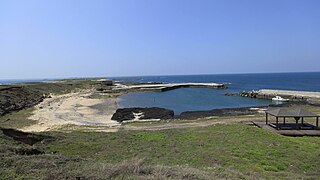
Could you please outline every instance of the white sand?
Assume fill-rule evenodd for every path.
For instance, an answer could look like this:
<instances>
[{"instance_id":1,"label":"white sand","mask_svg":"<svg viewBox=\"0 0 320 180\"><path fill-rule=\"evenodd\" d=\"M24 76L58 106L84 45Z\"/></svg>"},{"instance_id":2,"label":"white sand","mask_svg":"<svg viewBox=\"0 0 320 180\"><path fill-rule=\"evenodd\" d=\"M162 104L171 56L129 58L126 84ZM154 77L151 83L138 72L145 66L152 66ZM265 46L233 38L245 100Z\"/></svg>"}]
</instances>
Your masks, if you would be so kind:
<instances>
[{"instance_id":1,"label":"white sand","mask_svg":"<svg viewBox=\"0 0 320 180\"><path fill-rule=\"evenodd\" d=\"M115 98L101 99L92 99L88 97L92 94L88 91L86 92L72 93L64 95L54 96L51 98L45 99L43 102L36 106L36 109L33 114L29 119L37 121L37 124L26 127L20 130L32 132L37 132L53 130L57 129L65 125L75 125L98 126L103 126L112 127L121 125L118 122L111 120L112 114L113 115L117 108L116 100Z\"/></svg>"}]
</instances>

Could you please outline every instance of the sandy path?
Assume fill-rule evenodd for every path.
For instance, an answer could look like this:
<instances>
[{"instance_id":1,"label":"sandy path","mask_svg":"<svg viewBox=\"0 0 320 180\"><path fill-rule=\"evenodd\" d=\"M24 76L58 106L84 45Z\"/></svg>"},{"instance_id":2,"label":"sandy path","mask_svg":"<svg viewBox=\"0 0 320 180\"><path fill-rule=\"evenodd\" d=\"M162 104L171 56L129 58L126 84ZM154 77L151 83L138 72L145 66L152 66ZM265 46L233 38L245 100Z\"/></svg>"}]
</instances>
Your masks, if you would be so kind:
<instances>
[{"instance_id":1,"label":"sandy path","mask_svg":"<svg viewBox=\"0 0 320 180\"><path fill-rule=\"evenodd\" d=\"M93 131L104 132L116 132L120 130L123 131L133 131L137 130L137 131L141 130L152 131L160 130L175 129L189 128L196 127L202 127L214 125L219 124L226 124L245 123L252 124L252 121L259 122L263 122L265 118L261 117L250 117L242 118L244 117L239 118L235 117L231 117L229 118L225 118L209 120L187 123L171 123L169 122L164 124L152 125L141 126L127 125L123 125L120 127L114 127L106 129L97 127L98 128L92 128L87 130Z\"/></svg>"},{"instance_id":2,"label":"sandy path","mask_svg":"<svg viewBox=\"0 0 320 180\"><path fill-rule=\"evenodd\" d=\"M110 119L115 111L117 110L116 98L98 99L93 99L88 97L92 94L89 90L84 92L75 93L65 94L67 95L52 96L52 98L45 99L43 102L36 106L36 109L33 114L29 119L37 121L39 123L26 127L22 128L23 131L35 132L48 131L56 129L68 124L76 125L99 126L106 126L111 127L121 125L117 122Z\"/></svg>"},{"instance_id":3,"label":"sandy path","mask_svg":"<svg viewBox=\"0 0 320 180\"><path fill-rule=\"evenodd\" d=\"M221 119L209 120L196 122L188 123L171 123L159 125L149 126L125 126L124 125L123 130L157 130L176 129L186 128L197 127L203 127L218 124L225 124L244 123L249 123L252 121L261 121L262 118L255 118L249 117L251 118L239 118Z\"/></svg>"}]
</instances>

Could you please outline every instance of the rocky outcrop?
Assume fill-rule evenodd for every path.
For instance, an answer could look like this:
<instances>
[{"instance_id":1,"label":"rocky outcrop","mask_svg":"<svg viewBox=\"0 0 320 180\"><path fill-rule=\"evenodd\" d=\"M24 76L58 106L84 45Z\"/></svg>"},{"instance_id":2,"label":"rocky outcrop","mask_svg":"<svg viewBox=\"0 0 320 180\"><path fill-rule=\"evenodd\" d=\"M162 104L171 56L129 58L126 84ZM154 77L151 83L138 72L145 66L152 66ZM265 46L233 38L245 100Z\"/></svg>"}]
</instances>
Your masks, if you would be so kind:
<instances>
[{"instance_id":1,"label":"rocky outcrop","mask_svg":"<svg viewBox=\"0 0 320 180\"><path fill-rule=\"evenodd\" d=\"M136 119L140 120L145 119L174 119L174 111L168 109L162 108L153 107L151 108L128 108L118 109L111 119L120 122L128 120L132 120Z\"/></svg>"},{"instance_id":2,"label":"rocky outcrop","mask_svg":"<svg viewBox=\"0 0 320 180\"><path fill-rule=\"evenodd\" d=\"M247 97L254 98L258 98L259 95L257 91L243 91L239 93L226 93L225 96L238 96Z\"/></svg>"},{"instance_id":3,"label":"rocky outcrop","mask_svg":"<svg viewBox=\"0 0 320 180\"><path fill-rule=\"evenodd\" d=\"M216 116L232 116L251 115L259 113L255 110L251 110L253 109L249 107L246 107L242 108L230 108L218 109L203 111L190 111L182 112L180 116L180 119L191 120L196 119L209 117Z\"/></svg>"},{"instance_id":4,"label":"rocky outcrop","mask_svg":"<svg viewBox=\"0 0 320 180\"><path fill-rule=\"evenodd\" d=\"M32 155L36 155L45 154L45 152L35 148L21 147L23 148L18 148L14 149L14 152L19 155L25 155L29 156Z\"/></svg>"},{"instance_id":5,"label":"rocky outcrop","mask_svg":"<svg viewBox=\"0 0 320 180\"><path fill-rule=\"evenodd\" d=\"M37 91L33 91L28 89L24 87L4 87L0 88L0 116L4 115L11 112L20 110L29 107L31 107L41 102L42 102L45 97L43 94Z\"/></svg>"}]
</instances>

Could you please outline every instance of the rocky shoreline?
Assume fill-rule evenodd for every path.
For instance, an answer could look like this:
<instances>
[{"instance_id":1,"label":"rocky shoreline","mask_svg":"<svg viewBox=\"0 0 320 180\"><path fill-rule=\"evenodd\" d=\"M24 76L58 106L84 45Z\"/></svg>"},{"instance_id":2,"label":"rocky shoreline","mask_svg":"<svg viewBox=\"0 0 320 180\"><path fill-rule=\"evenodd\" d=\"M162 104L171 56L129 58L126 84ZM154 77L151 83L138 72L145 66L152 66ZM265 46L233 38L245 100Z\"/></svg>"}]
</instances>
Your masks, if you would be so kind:
<instances>
[{"instance_id":1,"label":"rocky shoreline","mask_svg":"<svg viewBox=\"0 0 320 180\"><path fill-rule=\"evenodd\" d=\"M195 111L187 111L183 112L179 115L174 115L173 111L169 109L159 108L160 107L144 108L137 107L133 108L124 108L118 109L114 115L113 114L112 120L116 120L116 121L120 122L128 120L138 120L136 121L150 119L173 120L193 120L202 118L215 117L239 116L255 115L259 114L264 113L264 111L270 107L289 107L299 105L301 106L304 105L320 106L320 105L311 104L305 101L298 101L294 102L289 102L282 104L272 104L268 106L255 106L235 108L227 108L207 110Z\"/></svg>"},{"instance_id":2,"label":"rocky shoreline","mask_svg":"<svg viewBox=\"0 0 320 180\"><path fill-rule=\"evenodd\" d=\"M137 107L133 108L124 108L118 109L111 119L116 121L121 122L129 120L136 120L136 121L149 119L151 120L155 119L164 120L192 120L202 118L214 117L214 116L218 117L229 116L236 116L253 115L258 114L262 111L268 108L268 106L262 106L258 107L252 107L232 108L228 108L208 110L198 111L189 111L183 112L179 115L174 115L173 111L169 109L160 108L156 107L148 108L141 108Z\"/></svg>"},{"instance_id":3,"label":"rocky shoreline","mask_svg":"<svg viewBox=\"0 0 320 180\"><path fill-rule=\"evenodd\" d=\"M131 120L135 121L152 119L171 120L189 120L202 118L228 116L235 116L254 115L260 113L269 106L231 108L217 109L198 111L189 111L183 112L179 115L175 115L172 110L157 107L147 108L125 108L117 109L115 102L116 97L122 94L131 92L148 90L163 87L160 83L144 84L146 83L137 83L133 84L124 82L120 84L106 83L100 81L88 79L89 80L82 80L64 81L52 83L38 83L26 86L24 85L0 86L0 116L26 108L35 106L44 101L45 98L50 98L49 94L55 91L66 94L61 100L57 99L57 108L50 105L44 109L39 106L38 112L45 112L46 109L52 116L67 117L66 112L79 113L85 118L96 119L95 123L90 121L91 124L101 124L105 125L106 118L110 118L108 122L120 123L124 121ZM293 105L307 105L320 106L319 101L312 101L304 96L290 96L292 100L284 104L270 106L274 106L285 107ZM239 96L251 98L256 98L271 99L275 94L263 94L259 91L251 91L232 94L224 94L228 96ZM89 89L90 87L93 95L74 95L69 97L67 93L73 90ZM216 84L175 84L172 88L189 86L206 86L211 85L214 87L221 87ZM68 122L79 123L79 118L70 120L68 117ZM76 104L80 102L84 104L81 107ZM61 103L70 103L63 107ZM76 112L70 110L74 106ZM110 108L106 112L102 108ZM165 85L166 88L171 88L169 85ZM89 121L83 118L84 123ZM41 88L46 85L49 88ZM303 92L303 93L308 95L308 92ZM106 117L106 113L111 116ZM42 117L47 116L44 113ZM114 101L106 101L114 99ZM67 122L65 119L63 122Z\"/></svg>"},{"instance_id":4,"label":"rocky shoreline","mask_svg":"<svg viewBox=\"0 0 320 180\"><path fill-rule=\"evenodd\" d=\"M153 119L162 119L160 120L174 119L174 111L168 109L155 107L150 107L152 108L125 108L117 109L115 113L113 115L111 119L116 121L121 122L128 120L134 120Z\"/></svg>"}]
</instances>

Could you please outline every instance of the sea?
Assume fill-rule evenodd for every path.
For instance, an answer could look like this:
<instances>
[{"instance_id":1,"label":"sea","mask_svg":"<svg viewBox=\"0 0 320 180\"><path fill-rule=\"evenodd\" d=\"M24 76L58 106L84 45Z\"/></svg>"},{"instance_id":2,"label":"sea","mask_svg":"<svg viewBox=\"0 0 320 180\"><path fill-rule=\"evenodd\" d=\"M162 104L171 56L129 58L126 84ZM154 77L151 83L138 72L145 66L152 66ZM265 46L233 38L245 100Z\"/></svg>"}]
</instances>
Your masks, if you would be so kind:
<instances>
[{"instance_id":1,"label":"sea","mask_svg":"<svg viewBox=\"0 0 320 180\"><path fill-rule=\"evenodd\" d=\"M9 85L16 84L27 83L31 83L44 82L51 81L54 79L0 79L0 85Z\"/></svg>"},{"instance_id":2,"label":"sea","mask_svg":"<svg viewBox=\"0 0 320 180\"><path fill-rule=\"evenodd\" d=\"M320 92L320 72L309 72L307 73L275 73L253 74L232 74L210 75L189 75L167 76L147 76L125 77L118 77L112 78L118 81L133 82L140 82L149 83L153 82L168 83L183 83L187 82L204 83L224 83L229 88L225 89L199 88L182 88L164 92L136 92L123 95L118 98L117 102L119 106L123 108L132 107L160 107L174 110L175 114L177 115L185 111L194 111L227 108L247 107L256 106L261 106L273 104L272 100L254 99L245 97L233 96L225 96L226 93L238 93L243 91L247 91L265 89L291 90L306 91L315 91Z\"/></svg>"},{"instance_id":3,"label":"sea","mask_svg":"<svg viewBox=\"0 0 320 180\"><path fill-rule=\"evenodd\" d=\"M164 92L136 92L130 93L120 96L117 100L118 106L123 108L130 107L160 107L174 110L175 114L177 115L185 111L192 111L242 107L261 106L268 105L274 103L270 100L257 99L235 96L225 96L226 93L237 93L245 91L264 89L295 90L304 91L315 91L320 92L320 72L309 72L307 73L281 73L247 74L226 74L204 75L186 75L164 76L146 76L124 77L112 77L110 78L121 82L141 82L148 83L152 82L165 83L185 83L189 82L202 83L224 83L229 88L225 89L199 88L182 88ZM0 84L8 84L27 83L49 81L48 79L17 80L0 80Z\"/></svg>"}]
</instances>

